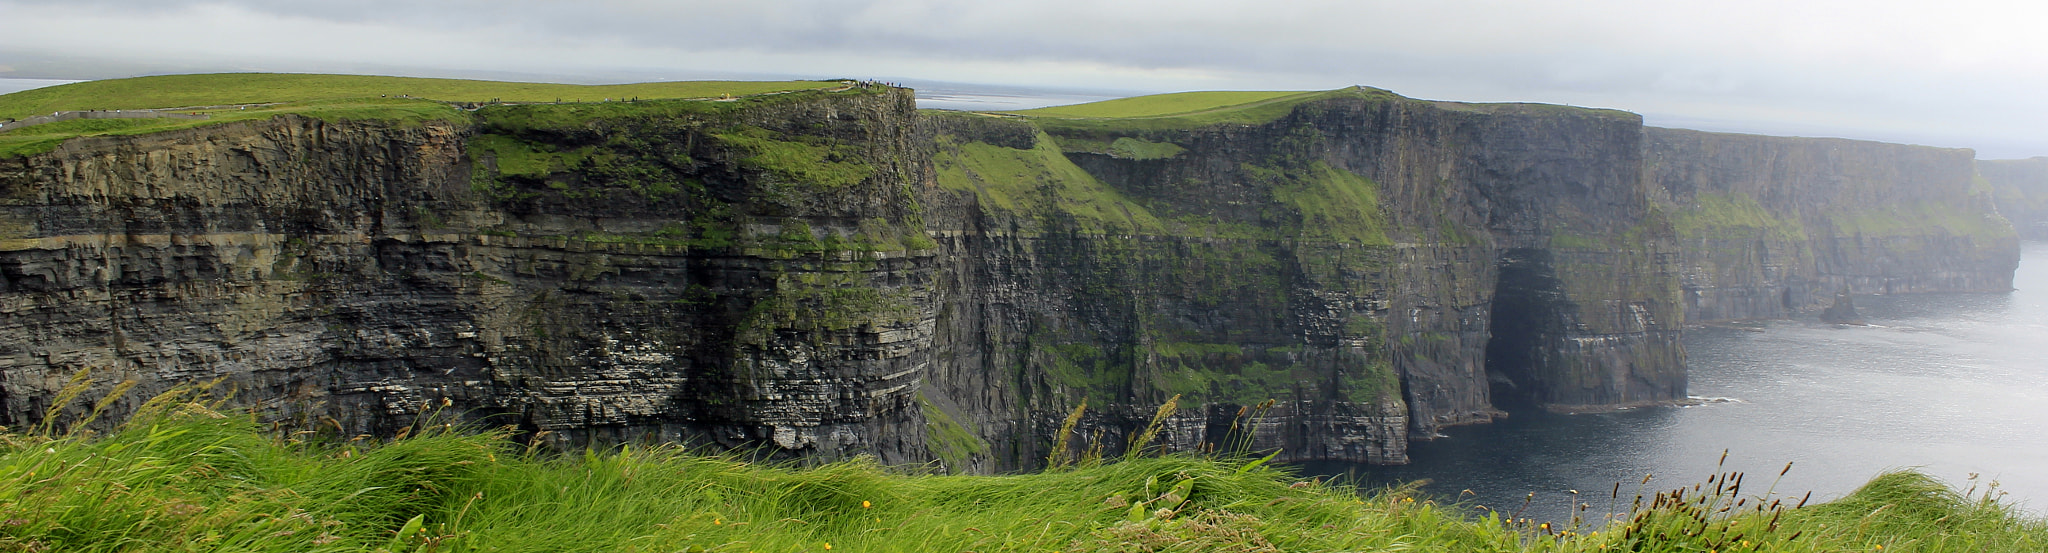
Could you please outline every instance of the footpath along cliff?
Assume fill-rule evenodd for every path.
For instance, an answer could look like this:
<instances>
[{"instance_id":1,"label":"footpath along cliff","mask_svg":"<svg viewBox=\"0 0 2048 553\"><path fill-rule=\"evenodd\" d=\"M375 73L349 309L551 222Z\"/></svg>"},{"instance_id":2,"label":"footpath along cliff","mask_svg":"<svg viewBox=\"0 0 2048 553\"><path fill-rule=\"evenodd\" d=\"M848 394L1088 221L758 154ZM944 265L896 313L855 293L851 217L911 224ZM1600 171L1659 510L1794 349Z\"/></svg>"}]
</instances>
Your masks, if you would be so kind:
<instances>
[{"instance_id":1,"label":"footpath along cliff","mask_svg":"<svg viewBox=\"0 0 2048 553\"><path fill-rule=\"evenodd\" d=\"M1860 293L2003 289L2017 257L2013 234L1974 186L1967 151L1649 130L1631 113L1541 105L1432 103L1365 88L1293 95L1202 113L1122 118L917 112L908 89L857 87L720 101L488 106L459 121L338 121L289 116L136 136L71 139L50 152L0 160L0 424L36 422L71 375L85 370L103 391L124 380L138 385L109 409L114 418L169 385L219 377L283 421L344 434L393 432L434 404L570 445L652 439L830 458L863 454L969 472L1021 469L1042 461L1063 418L1085 401L1075 451L1103 442L1112 453L1170 397L1181 397L1161 439L1176 449L1227 446L1254 428L1255 448L1283 448L1283 458L1405 463L1408 440L1499 416L1504 405L1581 409L1657 403L1685 398L1683 321L1789 315L1846 284ZM1770 154L1764 179L1750 154Z\"/></svg>"}]
</instances>

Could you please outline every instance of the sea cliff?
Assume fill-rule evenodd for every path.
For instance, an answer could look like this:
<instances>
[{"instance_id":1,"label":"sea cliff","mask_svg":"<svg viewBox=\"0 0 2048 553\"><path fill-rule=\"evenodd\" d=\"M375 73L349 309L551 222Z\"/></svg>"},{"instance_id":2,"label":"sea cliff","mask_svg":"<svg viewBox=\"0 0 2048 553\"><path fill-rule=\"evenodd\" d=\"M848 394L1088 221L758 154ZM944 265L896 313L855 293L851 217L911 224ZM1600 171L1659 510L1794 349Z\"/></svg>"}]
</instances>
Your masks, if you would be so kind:
<instances>
[{"instance_id":1,"label":"sea cliff","mask_svg":"<svg viewBox=\"0 0 2048 553\"><path fill-rule=\"evenodd\" d=\"M2022 237L2031 240L2048 240L2048 157L2034 157L2020 160L1981 160L1977 162L1978 171L1992 188L1997 210L2012 223Z\"/></svg>"},{"instance_id":2,"label":"sea cliff","mask_svg":"<svg viewBox=\"0 0 2048 553\"><path fill-rule=\"evenodd\" d=\"M852 86L718 100L489 105L458 118L397 121L283 116L134 136L70 139L48 152L0 160L0 425L37 422L69 378L83 371L104 392L135 383L108 405L110 422L171 385L217 378L280 423L349 435L393 433L435 405L560 446L651 440L828 459L872 455L887 463L933 463L956 473L1025 469L1043 463L1066 416L1081 412L1069 451L1118 450L1170 399L1182 405L1158 433L1168 449L1280 448L1283 459L1406 463L1408 440L1501 416L1505 407L1599 409L1684 399L1683 321L1787 315L1846 285L1860 292L2004 289L2017 256L2010 230L1975 190L1967 151L1650 130L1632 113L1541 105L1431 103L1365 87L1299 95L1195 115L1124 118L918 112L907 89ZM1748 179L1759 155L1787 178ZM83 401L57 410L74 419L93 407Z\"/></svg>"},{"instance_id":3,"label":"sea cliff","mask_svg":"<svg viewBox=\"0 0 2048 553\"><path fill-rule=\"evenodd\" d=\"M1991 187L1979 177L1972 151L1838 139L1772 137L1653 128L1648 130L1650 160L1681 243L1686 320L1694 322L1788 317L1827 307L1838 293L1881 294L1945 291L2010 291L2019 245L2013 227L1994 207Z\"/></svg>"}]
</instances>

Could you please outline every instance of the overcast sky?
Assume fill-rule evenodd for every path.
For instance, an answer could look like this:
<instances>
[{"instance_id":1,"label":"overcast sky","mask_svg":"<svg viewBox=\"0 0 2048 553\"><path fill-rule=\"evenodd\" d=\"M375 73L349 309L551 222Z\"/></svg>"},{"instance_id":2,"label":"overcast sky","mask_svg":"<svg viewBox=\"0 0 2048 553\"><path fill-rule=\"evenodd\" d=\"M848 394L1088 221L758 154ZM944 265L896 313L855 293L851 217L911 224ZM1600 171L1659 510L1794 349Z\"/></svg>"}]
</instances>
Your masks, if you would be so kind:
<instances>
[{"instance_id":1,"label":"overcast sky","mask_svg":"<svg viewBox=\"0 0 2048 553\"><path fill-rule=\"evenodd\" d=\"M1060 0L949 2L926 0L815 1L499 0L219 0L0 0L0 77L86 78L219 70L306 71L500 77L591 82L703 78L848 77L1135 92L1223 89L1326 89L1362 83L1421 98L1476 101L1526 101L1620 108L1644 114L1653 125L1792 135L1839 136L1979 149L1985 159L2048 154L2048 3L1987 1L1531 0L1156 1Z\"/></svg>"}]
</instances>

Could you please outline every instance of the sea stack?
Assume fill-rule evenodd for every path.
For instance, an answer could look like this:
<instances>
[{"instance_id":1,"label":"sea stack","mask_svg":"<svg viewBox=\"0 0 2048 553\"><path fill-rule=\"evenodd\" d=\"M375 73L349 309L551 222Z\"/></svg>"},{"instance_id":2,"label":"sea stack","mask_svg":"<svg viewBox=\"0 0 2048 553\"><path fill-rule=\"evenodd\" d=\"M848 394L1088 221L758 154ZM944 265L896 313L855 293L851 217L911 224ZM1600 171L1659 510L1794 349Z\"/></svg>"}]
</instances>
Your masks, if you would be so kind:
<instances>
[{"instance_id":1,"label":"sea stack","mask_svg":"<svg viewBox=\"0 0 2048 553\"><path fill-rule=\"evenodd\" d=\"M1823 322L1834 324L1853 325L1868 325L1855 310L1849 288L1845 286L1838 291L1833 304L1822 312L1821 318Z\"/></svg>"}]
</instances>

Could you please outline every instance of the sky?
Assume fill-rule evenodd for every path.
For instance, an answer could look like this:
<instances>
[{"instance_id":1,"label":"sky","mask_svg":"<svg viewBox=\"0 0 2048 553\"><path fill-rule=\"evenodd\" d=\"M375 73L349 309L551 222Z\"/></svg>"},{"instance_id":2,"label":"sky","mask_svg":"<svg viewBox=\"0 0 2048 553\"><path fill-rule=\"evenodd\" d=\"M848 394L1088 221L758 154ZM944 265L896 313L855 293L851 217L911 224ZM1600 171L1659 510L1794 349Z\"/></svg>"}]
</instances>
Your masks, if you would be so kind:
<instances>
[{"instance_id":1,"label":"sky","mask_svg":"<svg viewBox=\"0 0 2048 553\"><path fill-rule=\"evenodd\" d=\"M1971 148L1987 159L2048 155L2048 1L1515 0L1169 1L1057 0L958 2L927 0L446 0L0 0L0 78L82 79L213 71L339 72L596 83L718 78L868 78L968 94L979 90L1058 101L1186 90L1313 90L1363 84L1431 100L1541 102L1622 109L1643 114L1650 125L1798 136L1831 136Z\"/></svg>"}]
</instances>

